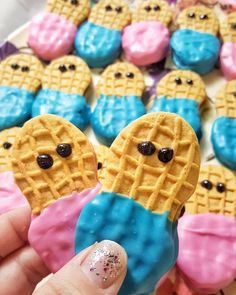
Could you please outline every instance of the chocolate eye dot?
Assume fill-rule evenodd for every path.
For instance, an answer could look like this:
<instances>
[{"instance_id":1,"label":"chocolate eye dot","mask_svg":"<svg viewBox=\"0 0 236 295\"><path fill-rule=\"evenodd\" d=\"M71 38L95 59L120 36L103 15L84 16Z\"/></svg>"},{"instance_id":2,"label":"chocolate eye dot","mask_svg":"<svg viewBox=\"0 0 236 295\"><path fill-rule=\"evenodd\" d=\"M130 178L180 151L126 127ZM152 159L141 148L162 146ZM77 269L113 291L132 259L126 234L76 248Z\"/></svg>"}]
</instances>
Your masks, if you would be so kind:
<instances>
[{"instance_id":1,"label":"chocolate eye dot","mask_svg":"<svg viewBox=\"0 0 236 295\"><path fill-rule=\"evenodd\" d=\"M209 190L211 190L213 186L211 182L208 180L204 180L201 182L201 186L206 189Z\"/></svg>"},{"instance_id":2,"label":"chocolate eye dot","mask_svg":"<svg viewBox=\"0 0 236 295\"><path fill-rule=\"evenodd\" d=\"M156 148L154 144L150 141L146 141L139 143L137 147L139 152L144 155L146 156L150 156L154 154L156 150Z\"/></svg>"},{"instance_id":3,"label":"chocolate eye dot","mask_svg":"<svg viewBox=\"0 0 236 295\"><path fill-rule=\"evenodd\" d=\"M61 157L65 158L70 156L72 152L72 149L70 144L62 143L63 144L58 144L57 149L56 147L56 151Z\"/></svg>"},{"instance_id":4,"label":"chocolate eye dot","mask_svg":"<svg viewBox=\"0 0 236 295\"><path fill-rule=\"evenodd\" d=\"M112 11L112 7L109 5L108 4L105 8L106 11Z\"/></svg>"},{"instance_id":5,"label":"chocolate eye dot","mask_svg":"<svg viewBox=\"0 0 236 295\"><path fill-rule=\"evenodd\" d=\"M65 73L67 70L66 66L64 65L60 65L58 68L61 73Z\"/></svg>"},{"instance_id":6,"label":"chocolate eye dot","mask_svg":"<svg viewBox=\"0 0 236 295\"><path fill-rule=\"evenodd\" d=\"M122 7L119 7L115 8L115 9L117 13L122 13L122 9L123 11Z\"/></svg>"},{"instance_id":7,"label":"chocolate eye dot","mask_svg":"<svg viewBox=\"0 0 236 295\"><path fill-rule=\"evenodd\" d=\"M199 18L200 20L204 20L208 19L208 15L204 14L205 15L200 15Z\"/></svg>"},{"instance_id":8,"label":"chocolate eye dot","mask_svg":"<svg viewBox=\"0 0 236 295\"><path fill-rule=\"evenodd\" d=\"M114 76L116 79L120 79L122 76L122 75L120 72L116 72L114 75Z\"/></svg>"},{"instance_id":9,"label":"chocolate eye dot","mask_svg":"<svg viewBox=\"0 0 236 295\"><path fill-rule=\"evenodd\" d=\"M236 30L236 23L232 23L234 24L231 24L231 28L235 30Z\"/></svg>"},{"instance_id":10,"label":"chocolate eye dot","mask_svg":"<svg viewBox=\"0 0 236 295\"><path fill-rule=\"evenodd\" d=\"M17 64L12 64L11 67L13 70L17 70L21 67Z\"/></svg>"},{"instance_id":11,"label":"chocolate eye dot","mask_svg":"<svg viewBox=\"0 0 236 295\"><path fill-rule=\"evenodd\" d=\"M153 8L154 11L160 11L160 9L161 9L159 5L155 5Z\"/></svg>"},{"instance_id":12,"label":"chocolate eye dot","mask_svg":"<svg viewBox=\"0 0 236 295\"><path fill-rule=\"evenodd\" d=\"M177 77L175 78L175 82L177 85L181 85L182 83L182 82L181 78Z\"/></svg>"},{"instance_id":13,"label":"chocolate eye dot","mask_svg":"<svg viewBox=\"0 0 236 295\"><path fill-rule=\"evenodd\" d=\"M37 156L37 162L40 168L45 169L45 170L48 169L53 166L53 158L48 154L41 154Z\"/></svg>"},{"instance_id":14,"label":"chocolate eye dot","mask_svg":"<svg viewBox=\"0 0 236 295\"><path fill-rule=\"evenodd\" d=\"M133 79L134 77L134 73L130 72L129 71L126 75L127 78Z\"/></svg>"},{"instance_id":15,"label":"chocolate eye dot","mask_svg":"<svg viewBox=\"0 0 236 295\"><path fill-rule=\"evenodd\" d=\"M195 18L195 13L194 12L190 12L188 15L189 18Z\"/></svg>"},{"instance_id":16,"label":"chocolate eye dot","mask_svg":"<svg viewBox=\"0 0 236 295\"><path fill-rule=\"evenodd\" d=\"M74 64L70 64L72 65L69 65L69 70L74 71L76 70L76 66Z\"/></svg>"},{"instance_id":17,"label":"chocolate eye dot","mask_svg":"<svg viewBox=\"0 0 236 295\"><path fill-rule=\"evenodd\" d=\"M173 154L173 149L169 148L162 148L158 153L158 158L161 162L166 163L172 160L173 156L174 152Z\"/></svg>"},{"instance_id":18,"label":"chocolate eye dot","mask_svg":"<svg viewBox=\"0 0 236 295\"><path fill-rule=\"evenodd\" d=\"M99 171L102 167L102 163L100 162L98 162L97 167L97 168Z\"/></svg>"},{"instance_id":19,"label":"chocolate eye dot","mask_svg":"<svg viewBox=\"0 0 236 295\"><path fill-rule=\"evenodd\" d=\"M76 6L80 3L79 2L78 0L71 0L71 4Z\"/></svg>"},{"instance_id":20,"label":"chocolate eye dot","mask_svg":"<svg viewBox=\"0 0 236 295\"><path fill-rule=\"evenodd\" d=\"M193 85L193 81L191 79L187 79L187 84L192 85Z\"/></svg>"},{"instance_id":21,"label":"chocolate eye dot","mask_svg":"<svg viewBox=\"0 0 236 295\"><path fill-rule=\"evenodd\" d=\"M12 146L12 144L8 142L4 142L3 144L3 148L6 149L10 149Z\"/></svg>"},{"instance_id":22,"label":"chocolate eye dot","mask_svg":"<svg viewBox=\"0 0 236 295\"><path fill-rule=\"evenodd\" d=\"M29 72L30 70L31 69L27 66L23 66L21 70L23 71L21 72Z\"/></svg>"},{"instance_id":23,"label":"chocolate eye dot","mask_svg":"<svg viewBox=\"0 0 236 295\"><path fill-rule=\"evenodd\" d=\"M233 93L232 93L235 98L236 98L236 92L235 92Z\"/></svg>"},{"instance_id":24,"label":"chocolate eye dot","mask_svg":"<svg viewBox=\"0 0 236 295\"><path fill-rule=\"evenodd\" d=\"M219 182L218 184L217 182L216 188L219 193L223 193L225 190L225 185L224 184Z\"/></svg>"},{"instance_id":25,"label":"chocolate eye dot","mask_svg":"<svg viewBox=\"0 0 236 295\"><path fill-rule=\"evenodd\" d=\"M152 11L151 10L151 7L150 6L146 6L144 9L148 12Z\"/></svg>"}]
</instances>

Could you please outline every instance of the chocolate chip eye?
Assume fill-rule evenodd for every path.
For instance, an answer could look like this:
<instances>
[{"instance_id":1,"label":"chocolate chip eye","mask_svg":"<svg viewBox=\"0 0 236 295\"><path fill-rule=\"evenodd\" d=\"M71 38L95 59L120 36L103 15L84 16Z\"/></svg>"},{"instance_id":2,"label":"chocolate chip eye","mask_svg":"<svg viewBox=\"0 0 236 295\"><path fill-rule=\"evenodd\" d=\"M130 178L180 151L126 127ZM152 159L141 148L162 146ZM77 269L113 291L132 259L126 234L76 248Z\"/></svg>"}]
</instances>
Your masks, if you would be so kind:
<instances>
[{"instance_id":1,"label":"chocolate chip eye","mask_svg":"<svg viewBox=\"0 0 236 295\"><path fill-rule=\"evenodd\" d=\"M193 85L193 81L191 79L187 79L186 83L187 81L187 84L192 85Z\"/></svg>"},{"instance_id":2,"label":"chocolate chip eye","mask_svg":"<svg viewBox=\"0 0 236 295\"><path fill-rule=\"evenodd\" d=\"M13 70L17 70L21 67L17 64L12 64L11 67Z\"/></svg>"},{"instance_id":3,"label":"chocolate chip eye","mask_svg":"<svg viewBox=\"0 0 236 295\"><path fill-rule=\"evenodd\" d=\"M173 149L169 148L162 148L158 153L158 158L161 162L166 163L172 160L173 156L174 152L173 154Z\"/></svg>"},{"instance_id":4,"label":"chocolate chip eye","mask_svg":"<svg viewBox=\"0 0 236 295\"><path fill-rule=\"evenodd\" d=\"M6 149L10 149L12 145L12 144L8 142L4 142L3 144L3 148Z\"/></svg>"},{"instance_id":5,"label":"chocolate chip eye","mask_svg":"<svg viewBox=\"0 0 236 295\"><path fill-rule=\"evenodd\" d=\"M116 72L114 75L114 76L116 79L120 79L122 76L122 75L120 72Z\"/></svg>"},{"instance_id":6,"label":"chocolate chip eye","mask_svg":"<svg viewBox=\"0 0 236 295\"><path fill-rule=\"evenodd\" d=\"M204 14L205 15L200 15L199 18L200 20L204 20L208 19L208 15Z\"/></svg>"},{"instance_id":7,"label":"chocolate chip eye","mask_svg":"<svg viewBox=\"0 0 236 295\"><path fill-rule=\"evenodd\" d=\"M71 0L71 4L76 6L79 5L79 1L77 0Z\"/></svg>"},{"instance_id":8,"label":"chocolate chip eye","mask_svg":"<svg viewBox=\"0 0 236 295\"><path fill-rule=\"evenodd\" d=\"M69 65L69 70L74 71L76 70L76 66L74 64L70 64L72 65Z\"/></svg>"},{"instance_id":9,"label":"chocolate chip eye","mask_svg":"<svg viewBox=\"0 0 236 295\"><path fill-rule=\"evenodd\" d=\"M112 7L109 5L108 4L105 8L106 11L112 11Z\"/></svg>"},{"instance_id":10,"label":"chocolate chip eye","mask_svg":"<svg viewBox=\"0 0 236 295\"><path fill-rule=\"evenodd\" d=\"M181 78L177 77L175 78L175 82L177 85L181 85L182 83L182 82Z\"/></svg>"},{"instance_id":11,"label":"chocolate chip eye","mask_svg":"<svg viewBox=\"0 0 236 295\"><path fill-rule=\"evenodd\" d=\"M189 18L195 18L195 13L194 12L190 12L188 15Z\"/></svg>"},{"instance_id":12,"label":"chocolate chip eye","mask_svg":"<svg viewBox=\"0 0 236 295\"><path fill-rule=\"evenodd\" d=\"M40 168L45 169L45 170L48 169L53 166L53 158L48 154L41 154L37 156L37 162Z\"/></svg>"},{"instance_id":13,"label":"chocolate chip eye","mask_svg":"<svg viewBox=\"0 0 236 295\"><path fill-rule=\"evenodd\" d=\"M61 73L65 73L67 70L66 66L64 65L60 65L58 68L58 69Z\"/></svg>"},{"instance_id":14,"label":"chocolate chip eye","mask_svg":"<svg viewBox=\"0 0 236 295\"><path fill-rule=\"evenodd\" d=\"M231 28L235 30L236 30L236 23L232 23L234 24L231 24Z\"/></svg>"},{"instance_id":15,"label":"chocolate chip eye","mask_svg":"<svg viewBox=\"0 0 236 295\"><path fill-rule=\"evenodd\" d=\"M223 193L225 190L226 189L224 184L219 182L218 184L217 182L216 188L219 193Z\"/></svg>"},{"instance_id":16,"label":"chocolate chip eye","mask_svg":"<svg viewBox=\"0 0 236 295\"><path fill-rule=\"evenodd\" d=\"M139 152L144 155L146 156L150 156L154 154L156 150L156 148L154 144L150 141L146 141L139 143L137 147Z\"/></svg>"},{"instance_id":17,"label":"chocolate chip eye","mask_svg":"<svg viewBox=\"0 0 236 295\"><path fill-rule=\"evenodd\" d=\"M27 66L23 66L21 70L23 71L21 72L29 72L30 70L31 69Z\"/></svg>"},{"instance_id":18,"label":"chocolate chip eye","mask_svg":"<svg viewBox=\"0 0 236 295\"><path fill-rule=\"evenodd\" d=\"M211 182L208 180L204 180L201 182L201 186L206 189L209 190L211 190L213 186Z\"/></svg>"},{"instance_id":19,"label":"chocolate chip eye","mask_svg":"<svg viewBox=\"0 0 236 295\"><path fill-rule=\"evenodd\" d=\"M70 156L72 152L72 149L70 144L62 143L63 144L58 144L57 149L56 147L56 151L61 157L65 158Z\"/></svg>"},{"instance_id":20,"label":"chocolate chip eye","mask_svg":"<svg viewBox=\"0 0 236 295\"><path fill-rule=\"evenodd\" d=\"M154 11L160 11L161 9L159 5L155 5L153 8Z\"/></svg>"},{"instance_id":21,"label":"chocolate chip eye","mask_svg":"<svg viewBox=\"0 0 236 295\"><path fill-rule=\"evenodd\" d=\"M130 72L129 71L126 75L127 78L133 79L134 77L134 73Z\"/></svg>"},{"instance_id":22,"label":"chocolate chip eye","mask_svg":"<svg viewBox=\"0 0 236 295\"><path fill-rule=\"evenodd\" d=\"M99 171L102 167L102 163L100 162L98 162L97 167L97 168Z\"/></svg>"},{"instance_id":23,"label":"chocolate chip eye","mask_svg":"<svg viewBox=\"0 0 236 295\"><path fill-rule=\"evenodd\" d=\"M152 11L151 10L151 7L150 6L146 6L144 9L148 12Z\"/></svg>"},{"instance_id":24,"label":"chocolate chip eye","mask_svg":"<svg viewBox=\"0 0 236 295\"><path fill-rule=\"evenodd\" d=\"M115 9L117 13L122 13L123 10L122 7L118 7L116 8Z\"/></svg>"},{"instance_id":25,"label":"chocolate chip eye","mask_svg":"<svg viewBox=\"0 0 236 295\"><path fill-rule=\"evenodd\" d=\"M235 92L233 93L232 93L235 98L236 98L236 92Z\"/></svg>"}]
</instances>

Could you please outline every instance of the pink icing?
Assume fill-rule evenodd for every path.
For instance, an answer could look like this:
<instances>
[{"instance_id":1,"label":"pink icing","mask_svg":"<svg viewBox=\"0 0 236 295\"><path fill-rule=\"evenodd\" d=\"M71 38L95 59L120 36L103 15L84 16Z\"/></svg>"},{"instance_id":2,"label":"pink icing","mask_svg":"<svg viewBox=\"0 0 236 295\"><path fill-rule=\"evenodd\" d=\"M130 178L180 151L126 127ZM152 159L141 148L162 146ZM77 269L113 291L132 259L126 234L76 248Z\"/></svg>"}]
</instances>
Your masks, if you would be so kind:
<instances>
[{"instance_id":1,"label":"pink icing","mask_svg":"<svg viewBox=\"0 0 236 295\"><path fill-rule=\"evenodd\" d=\"M0 173L0 215L18 207L22 207L28 204L27 200L21 192L18 186L14 183L14 179L13 174L10 170L6 172Z\"/></svg>"},{"instance_id":2,"label":"pink icing","mask_svg":"<svg viewBox=\"0 0 236 295\"><path fill-rule=\"evenodd\" d=\"M177 266L189 284L195 290L207 293L213 293L229 284L236 276L236 220L222 215L211 214L185 215L179 220L178 228L179 240L179 254L177 262Z\"/></svg>"},{"instance_id":3,"label":"pink icing","mask_svg":"<svg viewBox=\"0 0 236 295\"><path fill-rule=\"evenodd\" d=\"M124 29L122 37L122 45L126 59L131 62L138 66L143 66L151 64L159 61L163 59L166 55L168 51L169 45L169 37L170 35L168 30L162 23L155 21L146 21L132 24Z\"/></svg>"},{"instance_id":4,"label":"pink icing","mask_svg":"<svg viewBox=\"0 0 236 295\"><path fill-rule=\"evenodd\" d=\"M71 51L77 29L75 25L67 20L63 17L53 13L44 12L37 15L33 18L29 28L29 35L28 44L33 50L35 54L39 57L44 60L51 60L62 56L67 54Z\"/></svg>"},{"instance_id":5,"label":"pink icing","mask_svg":"<svg viewBox=\"0 0 236 295\"><path fill-rule=\"evenodd\" d=\"M81 193L73 193L69 196L59 199L48 207L44 209L39 216L33 216L28 235L28 238L31 245L39 254L47 266L52 272L56 272L68 262L74 255L74 237L76 225L80 214L84 206L97 195L101 188L101 184L99 182L95 188L86 190Z\"/></svg>"},{"instance_id":6,"label":"pink icing","mask_svg":"<svg viewBox=\"0 0 236 295\"><path fill-rule=\"evenodd\" d=\"M227 42L222 45L220 56L220 60L221 70L223 74L227 80L231 80L236 79L236 43L233 43Z\"/></svg>"}]
</instances>

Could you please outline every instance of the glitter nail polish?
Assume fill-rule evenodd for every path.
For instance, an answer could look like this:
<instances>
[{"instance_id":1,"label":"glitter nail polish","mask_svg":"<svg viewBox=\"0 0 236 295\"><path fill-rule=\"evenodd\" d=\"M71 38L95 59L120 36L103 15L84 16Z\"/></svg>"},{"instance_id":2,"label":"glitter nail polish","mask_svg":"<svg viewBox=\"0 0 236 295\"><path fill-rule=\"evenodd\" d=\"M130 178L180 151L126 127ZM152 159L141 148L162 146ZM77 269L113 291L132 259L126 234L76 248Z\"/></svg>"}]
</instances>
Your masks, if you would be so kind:
<instances>
[{"instance_id":1,"label":"glitter nail polish","mask_svg":"<svg viewBox=\"0 0 236 295\"><path fill-rule=\"evenodd\" d=\"M104 241L97 244L93 248L89 254L85 259L82 264L82 269L89 278L100 288L105 289L111 286L120 276L123 271L124 271L126 259L126 255L123 249L117 244L113 242L109 241Z\"/></svg>"}]
</instances>

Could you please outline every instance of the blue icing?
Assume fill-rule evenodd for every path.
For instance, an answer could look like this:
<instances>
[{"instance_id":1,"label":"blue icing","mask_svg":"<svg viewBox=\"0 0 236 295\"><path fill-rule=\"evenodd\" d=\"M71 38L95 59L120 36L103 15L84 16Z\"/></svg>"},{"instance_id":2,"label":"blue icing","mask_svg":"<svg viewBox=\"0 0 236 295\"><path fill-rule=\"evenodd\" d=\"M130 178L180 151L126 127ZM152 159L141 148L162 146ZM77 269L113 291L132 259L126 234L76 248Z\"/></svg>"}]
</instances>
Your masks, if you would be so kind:
<instances>
[{"instance_id":1,"label":"blue icing","mask_svg":"<svg viewBox=\"0 0 236 295\"><path fill-rule=\"evenodd\" d=\"M104 67L109 64L110 64L120 55L121 51L121 31L109 29L98 25L96 25L90 22L86 22L80 26L76 35L75 40L75 46L77 55L83 58L87 63L91 67Z\"/></svg>"},{"instance_id":2,"label":"blue icing","mask_svg":"<svg viewBox=\"0 0 236 295\"><path fill-rule=\"evenodd\" d=\"M95 133L100 140L106 144L111 144L116 137L124 127L126 127L129 123L138 118L146 113L146 110L141 100L138 96L107 96L102 94L98 100L96 106L92 115L91 120L92 127Z\"/></svg>"},{"instance_id":3,"label":"blue icing","mask_svg":"<svg viewBox=\"0 0 236 295\"><path fill-rule=\"evenodd\" d=\"M165 97L157 97L153 106L150 112L160 112L158 111L176 113L189 123L194 130L199 140L199 142L202 136L202 128L201 121L199 113L199 105L197 101L192 99L182 98L183 99L175 98L167 99L167 97L163 96Z\"/></svg>"},{"instance_id":4,"label":"blue icing","mask_svg":"<svg viewBox=\"0 0 236 295\"><path fill-rule=\"evenodd\" d=\"M119 293L121 295L148 294L153 291L157 282L174 264L177 258L178 250L177 224L171 222L168 218L169 211L162 214L154 214L133 200L116 193L102 192L84 207L76 226L75 243L75 250L76 254L97 241L101 241L107 239L115 241L124 247L128 255L128 271L125 280Z\"/></svg>"},{"instance_id":5,"label":"blue icing","mask_svg":"<svg viewBox=\"0 0 236 295\"><path fill-rule=\"evenodd\" d=\"M214 67L218 59L220 48L220 41L216 37L212 35L207 33L199 32L187 29L181 29L174 32L172 36L170 41L170 45L172 50L172 57L174 62L178 68L183 69L189 69L194 71L200 74L205 74L211 71Z\"/></svg>"},{"instance_id":6,"label":"blue icing","mask_svg":"<svg viewBox=\"0 0 236 295\"><path fill-rule=\"evenodd\" d=\"M89 106L88 106L84 97L80 95L76 94L67 94L59 91L48 89L41 89L38 93L32 108L32 117L45 114L51 114L58 115L66 119L82 130L86 127L90 120L91 111Z\"/></svg>"},{"instance_id":7,"label":"blue icing","mask_svg":"<svg viewBox=\"0 0 236 295\"><path fill-rule=\"evenodd\" d=\"M226 117L218 117L220 118L216 119L212 127L211 138L212 143L215 154L215 155L220 162L227 167L233 170L236 170L236 119L234 119Z\"/></svg>"},{"instance_id":8,"label":"blue icing","mask_svg":"<svg viewBox=\"0 0 236 295\"><path fill-rule=\"evenodd\" d=\"M1 130L15 126L21 125L30 118L32 105L34 100L34 94L26 90L15 87L7 86L0 86L0 130Z\"/></svg>"}]
</instances>

